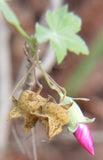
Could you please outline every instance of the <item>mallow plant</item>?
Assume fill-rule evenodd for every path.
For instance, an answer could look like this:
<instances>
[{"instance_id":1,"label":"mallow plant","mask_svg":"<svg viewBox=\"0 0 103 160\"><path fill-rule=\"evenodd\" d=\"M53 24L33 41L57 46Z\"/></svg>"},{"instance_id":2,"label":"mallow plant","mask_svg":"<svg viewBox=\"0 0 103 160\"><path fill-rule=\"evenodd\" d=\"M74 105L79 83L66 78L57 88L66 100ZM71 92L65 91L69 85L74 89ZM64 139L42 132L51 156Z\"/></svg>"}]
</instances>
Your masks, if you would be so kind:
<instances>
[{"instance_id":1,"label":"mallow plant","mask_svg":"<svg viewBox=\"0 0 103 160\"><path fill-rule=\"evenodd\" d=\"M39 120L43 124L46 129L47 134L50 138L62 131L62 126L67 123L67 132L72 132L74 136L75 136L77 140L90 154L94 155L94 149L92 136L88 126L88 122L89 123L93 122L96 118L90 119L84 116L80 108L74 100L80 100L89 101L85 98L73 98L66 95L66 90L60 86L44 71L38 58L38 44L43 43L49 41L52 49L55 53L57 59L57 63L60 64L67 55L67 50L72 52L77 55L82 54L88 56L89 54L89 50L84 40L80 37L78 33L81 29L82 22L80 17L73 13L68 11L69 8L67 4L63 6L57 10L53 11L48 10L46 13L46 21L49 27L44 27L37 22L35 26L35 32L30 36L23 30L17 17L11 9L8 3L3 0L0 1L0 10L4 16L6 20L14 26L25 39L27 43L27 48L26 48L28 52L26 56L29 63L29 72L28 70L27 75L36 65L41 71L50 88L56 90L60 97L60 103L55 102L55 100L51 103L44 98L40 96L40 92L38 92L37 98L35 95L35 103L38 99L39 110L34 104L32 107L35 111L35 112L28 108L29 111L24 110L25 105L21 107L21 100L24 100L25 96L20 95L17 101L12 95L12 100L14 104L14 108L9 115L9 119L14 118L20 117L25 115L24 112L26 113L27 117L33 117L25 122L25 116L24 119L24 123L29 124L29 130L35 125L36 121L35 120ZM60 112L57 113L57 108L59 109L60 106ZM47 126L53 128L49 131ZM28 91L22 93L27 95ZM53 123L49 124L51 118ZM40 87L42 85L37 81ZM44 102L45 102L47 107L45 107ZM13 93L14 93L18 86L17 86ZM24 127L27 131L26 125ZM38 112L41 111L42 115ZM30 100L29 102L30 106L31 104ZM34 95L36 93L31 93ZM63 117L63 115L66 116L67 117ZM23 102L26 104L26 101ZM30 97L31 99L34 97ZM35 115L35 119L34 119L34 115ZM59 123L59 125L55 125Z\"/></svg>"}]
</instances>

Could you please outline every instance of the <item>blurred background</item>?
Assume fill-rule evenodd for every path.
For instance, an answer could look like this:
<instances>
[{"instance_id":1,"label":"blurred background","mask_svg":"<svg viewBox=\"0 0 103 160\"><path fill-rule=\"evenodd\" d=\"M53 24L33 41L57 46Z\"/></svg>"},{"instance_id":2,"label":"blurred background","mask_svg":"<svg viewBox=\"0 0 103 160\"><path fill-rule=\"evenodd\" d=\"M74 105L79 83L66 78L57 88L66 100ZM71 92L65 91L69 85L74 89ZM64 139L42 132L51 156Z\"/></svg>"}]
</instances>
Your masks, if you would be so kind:
<instances>
[{"instance_id":1,"label":"blurred background","mask_svg":"<svg viewBox=\"0 0 103 160\"><path fill-rule=\"evenodd\" d=\"M35 33L35 24L38 20L41 24L45 25L45 18L44 14L47 9L51 9L53 10L58 8L64 4L69 4L69 11L72 11L81 17L82 21L82 26L81 30L79 34L86 42L88 46L90 51L90 55L86 56L80 55L78 56L73 53L69 52L63 62L59 66L56 62L55 54L50 50L49 44L38 46L40 49L40 58L43 62L42 64L44 68L53 78L56 82L67 89L67 95L74 97L83 97L91 99L89 102L79 101L77 102L80 106L84 114L90 118L96 117L95 123L89 124L93 137L95 150L95 154L96 155L92 156L80 146L73 136L74 135L70 134L63 136L64 132L60 134L55 137L49 142L47 138L44 129L38 122L33 135L35 139L32 139L32 132L26 133L24 132L23 123L22 119L16 119L9 121L11 122L6 121L9 112L13 104L11 103L10 96L14 87L17 83L20 78L25 74L26 70L26 60L24 54L24 48L25 40L12 25L8 24L4 19L0 12L0 160L28 160L33 160L33 148L32 144L33 140L35 140L37 156L37 159L42 160L76 160L77 158L80 160L103 160L103 92L103 1L101 0L43 0L14 0L9 2L9 4L17 16L23 29L30 35ZM49 94L53 95L58 101L58 97L55 92L50 90L41 74L37 72L37 77L44 87L42 94L45 98ZM20 91L18 91L16 96L18 97Z\"/></svg>"}]
</instances>

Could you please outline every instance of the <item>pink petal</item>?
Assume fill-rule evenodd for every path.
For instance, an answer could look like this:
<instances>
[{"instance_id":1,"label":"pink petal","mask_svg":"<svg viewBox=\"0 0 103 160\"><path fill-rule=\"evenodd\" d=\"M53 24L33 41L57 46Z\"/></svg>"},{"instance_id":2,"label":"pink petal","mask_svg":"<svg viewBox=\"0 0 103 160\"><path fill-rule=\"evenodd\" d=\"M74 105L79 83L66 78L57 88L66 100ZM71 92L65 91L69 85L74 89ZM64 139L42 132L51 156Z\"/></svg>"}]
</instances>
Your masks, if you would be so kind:
<instances>
[{"instance_id":1,"label":"pink petal","mask_svg":"<svg viewBox=\"0 0 103 160\"><path fill-rule=\"evenodd\" d=\"M94 155L94 149L92 136L90 130L88 126L88 124L78 124L78 126L77 130L73 133L77 140L90 154Z\"/></svg>"}]
</instances>

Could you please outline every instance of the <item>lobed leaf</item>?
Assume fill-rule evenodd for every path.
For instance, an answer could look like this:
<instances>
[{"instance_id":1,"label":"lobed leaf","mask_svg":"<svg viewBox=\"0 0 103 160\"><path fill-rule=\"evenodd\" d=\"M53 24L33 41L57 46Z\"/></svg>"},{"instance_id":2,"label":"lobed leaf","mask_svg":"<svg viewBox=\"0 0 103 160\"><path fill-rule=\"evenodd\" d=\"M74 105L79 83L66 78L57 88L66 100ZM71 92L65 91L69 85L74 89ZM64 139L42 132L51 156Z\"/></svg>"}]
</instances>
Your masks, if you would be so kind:
<instances>
[{"instance_id":1,"label":"lobed leaf","mask_svg":"<svg viewBox=\"0 0 103 160\"><path fill-rule=\"evenodd\" d=\"M51 11L48 11L46 15L46 18L49 28L45 27L42 26L37 23L36 26L36 33L35 35L37 39L38 43L46 42L46 41L50 40L50 41L52 48L55 52L57 59L58 63L61 63L64 58L65 57L67 53L67 49L70 51L75 52L73 53L79 54L81 53L86 55L89 54L89 51L87 46L83 39L76 33L79 32L81 28L81 19L73 13L72 12L68 12L68 6L66 5L61 8L57 10L52 13Z\"/></svg>"}]
</instances>

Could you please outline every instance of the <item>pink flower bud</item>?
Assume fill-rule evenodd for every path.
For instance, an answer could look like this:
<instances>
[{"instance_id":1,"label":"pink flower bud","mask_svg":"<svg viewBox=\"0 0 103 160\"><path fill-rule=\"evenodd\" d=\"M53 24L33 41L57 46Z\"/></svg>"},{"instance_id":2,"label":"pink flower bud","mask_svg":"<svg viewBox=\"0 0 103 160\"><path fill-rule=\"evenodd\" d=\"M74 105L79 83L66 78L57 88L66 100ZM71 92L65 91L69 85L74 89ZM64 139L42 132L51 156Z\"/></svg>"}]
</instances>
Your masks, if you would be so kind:
<instances>
[{"instance_id":1,"label":"pink flower bud","mask_svg":"<svg viewBox=\"0 0 103 160\"><path fill-rule=\"evenodd\" d=\"M94 149L92 136L90 130L88 126L88 124L78 124L78 126L77 130L73 133L77 140L90 154L94 155Z\"/></svg>"}]
</instances>

